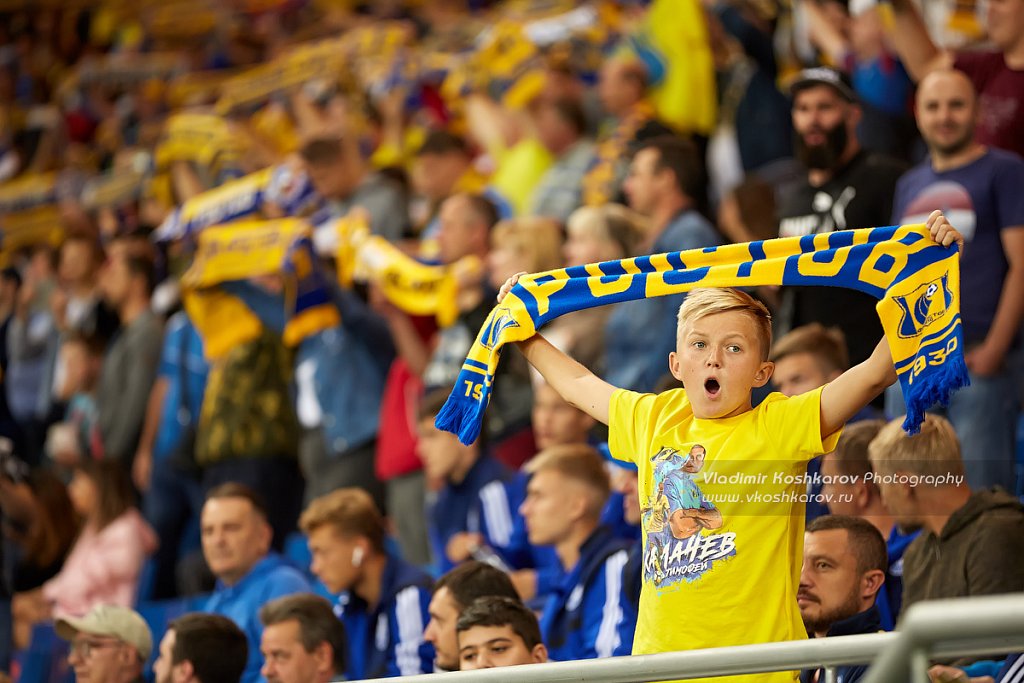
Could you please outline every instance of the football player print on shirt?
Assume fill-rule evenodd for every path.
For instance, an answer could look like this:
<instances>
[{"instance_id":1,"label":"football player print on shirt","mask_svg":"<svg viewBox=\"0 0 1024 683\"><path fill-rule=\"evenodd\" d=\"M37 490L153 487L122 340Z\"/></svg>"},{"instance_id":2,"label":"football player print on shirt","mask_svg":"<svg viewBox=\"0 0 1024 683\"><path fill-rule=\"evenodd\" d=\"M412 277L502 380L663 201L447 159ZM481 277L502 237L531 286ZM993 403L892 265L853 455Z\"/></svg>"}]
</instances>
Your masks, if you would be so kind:
<instances>
[{"instance_id":1,"label":"football player print on shirt","mask_svg":"<svg viewBox=\"0 0 1024 683\"><path fill-rule=\"evenodd\" d=\"M722 513L705 497L697 483L697 474L701 471L707 454L704 446L695 443L684 457L677 449L663 447L651 459L653 475L651 488L641 506L642 523L646 532L647 544L644 556L644 579L660 588L667 588L683 580L694 581L710 569L715 561L735 555L735 533L719 534L705 533L720 529L723 525Z\"/></svg>"}]
</instances>

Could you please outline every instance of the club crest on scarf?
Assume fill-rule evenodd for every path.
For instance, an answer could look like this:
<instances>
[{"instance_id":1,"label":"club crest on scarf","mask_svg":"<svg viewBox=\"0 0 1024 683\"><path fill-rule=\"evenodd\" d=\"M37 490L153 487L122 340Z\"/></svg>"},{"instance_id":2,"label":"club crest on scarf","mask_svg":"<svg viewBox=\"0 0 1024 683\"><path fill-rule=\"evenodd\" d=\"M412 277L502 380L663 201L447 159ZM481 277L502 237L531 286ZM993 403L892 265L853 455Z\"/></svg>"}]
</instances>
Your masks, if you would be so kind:
<instances>
[{"instance_id":1,"label":"club crest on scarf","mask_svg":"<svg viewBox=\"0 0 1024 683\"><path fill-rule=\"evenodd\" d=\"M927 328L945 316L950 309L953 299L953 294L949 288L949 277L947 273L931 282L918 286L910 295L893 295L893 299L903 312L898 328L899 336L903 338L911 338L920 334Z\"/></svg>"}]
</instances>

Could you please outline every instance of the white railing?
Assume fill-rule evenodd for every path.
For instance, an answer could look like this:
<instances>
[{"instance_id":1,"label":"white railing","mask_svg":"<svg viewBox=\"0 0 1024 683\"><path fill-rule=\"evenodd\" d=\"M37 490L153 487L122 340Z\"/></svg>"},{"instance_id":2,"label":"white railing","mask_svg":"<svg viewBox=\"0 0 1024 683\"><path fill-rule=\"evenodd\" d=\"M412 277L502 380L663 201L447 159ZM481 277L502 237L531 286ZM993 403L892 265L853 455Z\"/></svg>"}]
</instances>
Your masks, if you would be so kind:
<instances>
[{"instance_id":1,"label":"white railing","mask_svg":"<svg viewBox=\"0 0 1024 683\"><path fill-rule=\"evenodd\" d=\"M905 615L896 632L837 637L815 640L772 643L637 656L575 661L407 677L402 679L403 683L557 683L577 682L598 683L641 683L826 667L826 682L834 681L835 667L873 662L866 683L926 683L929 658L947 658L993 655L1024 651L1024 594L937 601L914 605Z\"/></svg>"}]
</instances>

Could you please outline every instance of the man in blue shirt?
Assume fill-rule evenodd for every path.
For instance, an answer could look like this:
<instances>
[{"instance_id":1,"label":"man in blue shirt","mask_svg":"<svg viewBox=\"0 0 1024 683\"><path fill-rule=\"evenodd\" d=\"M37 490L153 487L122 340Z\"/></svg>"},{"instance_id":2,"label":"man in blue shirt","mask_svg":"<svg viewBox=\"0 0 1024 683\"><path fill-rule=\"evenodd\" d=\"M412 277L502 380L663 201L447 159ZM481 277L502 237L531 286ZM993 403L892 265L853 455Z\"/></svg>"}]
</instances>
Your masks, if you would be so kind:
<instances>
[{"instance_id":1,"label":"man in blue shirt","mask_svg":"<svg viewBox=\"0 0 1024 683\"><path fill-rule=\"evenodd\" d=\"M633 157L624 188L630 207L647 218L651 231L640 248L641 254L654 254L717 246L722 243L721 237L699 211L705 201L700 161L694 146L685 139L669 136L646 140ZM650 298L618 305L611 313L606 326L606 354L607 380L614 385L636 391L653 391L667 371L667 355L674 350L676 314L685 295Z\"/></svg>"},{"instance_id":2,"label":"man in blue shirt","mask_svg":"<svg viewBox=\"0 0 1024 683\"><path fill-rule=\"evenodd\" d=\"M630 654L637 611L623 588L623 570L627 562L629 542L615 538L609 527L600 524L601 513L610 493L609 477L603 460L596 450L583 444L554 447L542 452L527 464L527 470L532 476L528 485L526 499L521 508L532 544L553 546L564 571L559 584L547 601L541 619L541 629L552 660L562 661Z\"/></svg>"},{"instance_id":3,"label":"man in blue shirt","mask_svg":"<svg viewBox=\"0 0 1024 683\"><path fill-rule=\"evenodd\" d=\"M1024 286L1024 160L1012 153L977 144L974 135L981 111L970 78L960 71L944 70L931 73L918 86L915 110L919 129L929 149L929 158L905 174L897 184L893 207L893 223L916 223L936 209L944 211L963 233L966 245L961 256L960 282L964 356L970 375L970 386L954 394L946 413L965 449L963 453L969 485L974 490L998 485L1012 493L1015 489L1015 429L1020 406L1011 369L1021 354L1020 331L1024 310L1020 295ZM905 412L900 399L891 389L886 396L888 414L894 417Z\"/></svg>"},{"instance_id":4,"label":"man in blue shirt","mask_svg":"<svg viewBox=\"0 0 1024 683\"><path fill-rule=\"evenodd\" d=\"M242 683L255 683L261 680L260 671L263 663L260 649L263 627L259 619L259 609L269 601L283 596L312 590L305 576L277 554L270 551L272 532L262 503L254 492L241 484L229 483L215 488L208 493L201 515L201 533L203 553L207 563L217 580L216 588L202 611L229 617L245 632L249 646L249 654Z\"/></svg>"},{"instance_id":5,"label":"man in blue shirt","mask_svg":"<svg viewBox=\"0 0 1024 683\"><path fill-rule=\"evenodd\" d=\"M464 446L455 435L436 428L433 420L451 392L447 388L430 392L422 401L419 409L417 452L422 459L427 479L442 483L435 500L427 506L428 526L435 565L442 573L474 555L475 550L486 543L489 536L499 545L507 544L512 532L514 509L510 507L502 482L511 477L507 469L476 442Z\"/></svg>"},{"instance_id":6,"label":"man in blue shirt","mask_svg":"<svg viewBox=\"0 0 1024 683\"><path fill-rule=\"evenodd\" d=\"M434 656L433 648L423 639L424 626L428 620L431 580L425 573L385 549L385 522L369 494L359 488L342 488L315 499L304 512L300 520L302 531L307 535L312 558L311 570L321 581L330 593L338 595L335 612L344 623L349 645L347 676L353 680L431 673Z\"/></svg>"},{"instance_id":7,"label":"man in blue shirt","mask_svg":"<svg viewBox=\"0 0 1024 683\"><path fill-rule=\"evenodd\" d=\"M154 571L151 599L167 599L176 596L175 576L177 559L199 549L199 512L204 500L194 464L181 455L194 445L185 440L194 440L209 368L204 353L202 339L184 310L171 316L166 326L158 376L151 391L145 424L133 464L133 479L137 487L146 494L142 498L143 513L162 541L152 560Z\"/></svg>"}]
</instances>

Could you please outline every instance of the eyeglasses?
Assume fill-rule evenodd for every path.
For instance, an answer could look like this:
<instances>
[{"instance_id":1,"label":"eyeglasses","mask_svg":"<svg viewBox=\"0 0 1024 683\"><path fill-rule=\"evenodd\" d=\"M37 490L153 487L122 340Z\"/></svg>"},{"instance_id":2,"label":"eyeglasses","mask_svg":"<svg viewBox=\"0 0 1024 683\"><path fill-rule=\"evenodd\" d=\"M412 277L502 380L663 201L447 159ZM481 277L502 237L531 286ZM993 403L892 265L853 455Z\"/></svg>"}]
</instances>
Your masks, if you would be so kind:
<instances>
[{"instance_id":1,"label":"eyeglasses","mask_svg":"<svg viewBox=\"0 0 1024 683\"><path fill-rule=\"evenodd\" d=\"M83 659L87 659L96 650L107 647L120 646L125 644L117 640L99 640L81 639L71 642L71 654L75 654Z\"/></svg>"}]
</instances>

